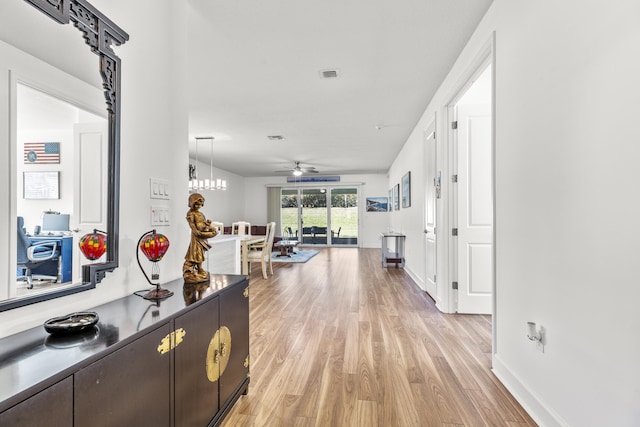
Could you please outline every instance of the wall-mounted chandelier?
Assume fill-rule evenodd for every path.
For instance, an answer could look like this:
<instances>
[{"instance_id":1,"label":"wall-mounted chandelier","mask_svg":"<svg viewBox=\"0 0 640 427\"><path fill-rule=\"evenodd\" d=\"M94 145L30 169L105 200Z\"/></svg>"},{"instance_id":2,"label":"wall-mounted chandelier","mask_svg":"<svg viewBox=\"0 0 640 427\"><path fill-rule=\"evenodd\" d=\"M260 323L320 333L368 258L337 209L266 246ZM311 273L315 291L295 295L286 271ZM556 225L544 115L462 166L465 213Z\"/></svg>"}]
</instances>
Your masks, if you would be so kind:
<instances>
[{"instance_id":1,"label":"wall-mounted chandelier","mask_svg":"<svg viewBox=\"0 0 640 427\"><path fill-rule=\"evenodd\" d=\"M195 137L195 147L196 155L195 164L189 164L189 182L188 186L190 191L212 190L221 190L225 191L227 188L227 181L223 179L213 177L213 150L214 138L210 136L208 137ZM209 171L209 177L204 179L199 179L197 167L199 159L199 143L204 140L208 140L210 144Z\"/></svg>"}]
</instances>

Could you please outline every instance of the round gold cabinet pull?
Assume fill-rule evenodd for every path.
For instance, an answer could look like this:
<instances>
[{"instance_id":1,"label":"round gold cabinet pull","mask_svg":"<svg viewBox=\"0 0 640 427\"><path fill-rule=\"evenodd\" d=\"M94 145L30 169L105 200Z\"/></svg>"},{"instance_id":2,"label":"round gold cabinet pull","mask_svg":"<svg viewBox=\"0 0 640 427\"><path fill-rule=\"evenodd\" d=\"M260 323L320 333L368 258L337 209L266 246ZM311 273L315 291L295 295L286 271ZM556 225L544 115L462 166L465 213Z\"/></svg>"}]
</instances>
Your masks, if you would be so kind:
<instances>
[{"instance_id":1,"label":"round gold cabinet pull","mask_svg":"<svg viewBox=\"0 0 640 427\"><path fill-rule=\"evenodd\" d=\"M230 330L225 326L223 326L217 330L210 342L208 347L206 361L206 369L208 380L211 382L216 382L224 372L228 364L231 352L231 335Z\"/></svg>"}]
</instances>

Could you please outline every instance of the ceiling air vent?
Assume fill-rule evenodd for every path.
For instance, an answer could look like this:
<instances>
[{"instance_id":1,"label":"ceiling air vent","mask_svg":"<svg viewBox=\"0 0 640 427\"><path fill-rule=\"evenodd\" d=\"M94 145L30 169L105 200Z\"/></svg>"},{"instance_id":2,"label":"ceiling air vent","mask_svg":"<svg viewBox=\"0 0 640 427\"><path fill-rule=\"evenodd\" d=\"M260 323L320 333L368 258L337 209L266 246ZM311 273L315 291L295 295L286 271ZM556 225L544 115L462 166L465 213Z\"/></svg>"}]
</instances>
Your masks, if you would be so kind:
<instances>
[{"instance_id":1,"label":"ceiling air vent","mask_svg":"<svg viewBox=\"0 0 640 427\"><path fill-rule=\"evenodd\" d=\"M330 70L324 70L320 71L321 77L321 78L325 79L336 78L338 77L338 70L334 69Z\"/></svg>"},{"instance_id":2,"label":"ceiling air vent","mask_svg":"<svg viewBox=\"0 0 640 427\"><path fill-rule=\"evenodd\" d=\"M285 138L281 135L271 135L267 136L268 139L274 141L280 141L284 139Z\"/></svg>"}]
</instances>

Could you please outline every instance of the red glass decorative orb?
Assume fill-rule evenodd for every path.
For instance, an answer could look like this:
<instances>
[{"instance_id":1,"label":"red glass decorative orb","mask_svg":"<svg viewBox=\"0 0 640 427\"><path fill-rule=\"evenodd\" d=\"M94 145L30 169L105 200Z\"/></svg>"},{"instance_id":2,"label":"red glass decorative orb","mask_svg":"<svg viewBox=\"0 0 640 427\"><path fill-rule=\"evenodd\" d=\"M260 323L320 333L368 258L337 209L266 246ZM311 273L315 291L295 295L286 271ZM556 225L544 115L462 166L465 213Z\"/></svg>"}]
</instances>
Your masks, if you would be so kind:
<instances>
[{"instance_id":1,"label":"red glass decorative orb","mask_svg":"<svg viewBox=\"0 0 640 427\"><path fill-rule=\"evenodd\" d=\"M144 236L140 242L140 249L150 262L155 262L160 261L169 248L170 243L168 239L165 235L153 232Z\"/></svg>"},{"instance_id":2,"label":"red glass decorative orb","mask_svg":"<svg viewBox=\"0 0 640 427\"><path fill-rule=\"evenodd\" d=\"M93 233L89 233L81 237L79 244L80 249L83 254L87 259L92 260L96 260L100 258L106 251L107 246L106 243L106 234L95 229Z\"/></svg>"}]
</instances>

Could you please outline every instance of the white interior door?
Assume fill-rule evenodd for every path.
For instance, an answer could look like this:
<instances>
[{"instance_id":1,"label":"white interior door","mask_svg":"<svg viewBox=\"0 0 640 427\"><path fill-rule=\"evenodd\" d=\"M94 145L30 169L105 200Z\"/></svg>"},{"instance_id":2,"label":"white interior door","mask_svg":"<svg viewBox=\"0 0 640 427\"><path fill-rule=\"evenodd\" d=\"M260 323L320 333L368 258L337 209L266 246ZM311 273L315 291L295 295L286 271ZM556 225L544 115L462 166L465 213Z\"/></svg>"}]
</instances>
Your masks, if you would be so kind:
<instances>
[{"instance_id":1,"label":"white interior door","mask_svg":"<svg viewBox=\"0 0 640 427\"><path fill-rule=\"evenodd\" d=\"M425 225L424 229L425 237L426 268L425 277L425 290L435 301L438 297L436 276L437 262L436 209L437 198L438 198L439 179L437 175L437 154L435 124L435 120L427 128L425 132L425 169L426 183L425 187L426 191L425 200Z\"/></svg>"},{"instance_id":2,"label":"white interior door","mask_svg":"<svg viewBox=\"0 0 640 427\"><path fill-rule=\"evenodd\" d=\"M73 282L81 281L82 272L81 265L89 263L78 248L79 238L95 229L106 231L107 173L107 124L105 120L105 123L82 123L74 126L75 156L75 169L74 173L75 185L73 213L70 226L74 233ZM93 262L104 262L105 255L100 259Z\"/></svg>"},{"instance_id":3,"label":"white interior door","mask_svg":"<svg viewBox=\"0 0 640 427\"><path fill-rule=\"evenodd\" d=\"M493 252L492 140L491 129L491 108L489 103L480 105L457 105L457 214L458 235L457 239L458 313L492 314Z\"/></svg>"}]
</instances>

